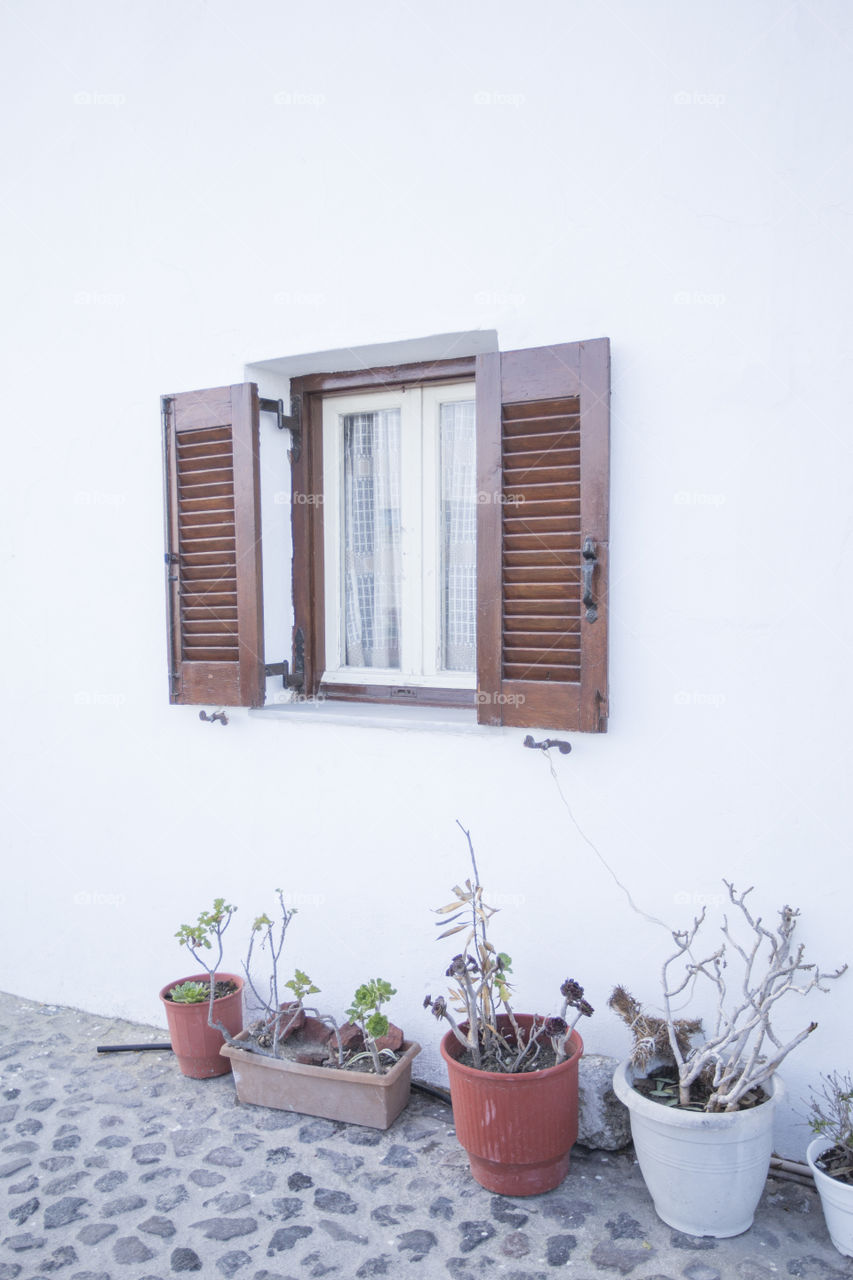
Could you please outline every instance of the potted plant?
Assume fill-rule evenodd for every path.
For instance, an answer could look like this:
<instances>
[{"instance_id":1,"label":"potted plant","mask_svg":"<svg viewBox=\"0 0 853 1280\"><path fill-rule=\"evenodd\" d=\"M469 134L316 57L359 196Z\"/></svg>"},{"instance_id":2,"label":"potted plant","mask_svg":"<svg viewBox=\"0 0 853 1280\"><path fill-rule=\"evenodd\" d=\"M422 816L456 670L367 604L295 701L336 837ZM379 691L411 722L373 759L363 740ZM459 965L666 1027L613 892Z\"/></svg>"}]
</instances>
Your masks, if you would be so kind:
<instances>
[{"instance_id":1,"label":"potted plant","mask_svg":"<svg viewBox=\"0 0 853 1280\"><path fill-rule=\"evenodd\" d=\"M231 1070L230 1063L219 1054L224 1038L238 1034L243 1026L242 1003L243 979L238 975L217 972L222 959L222 937L236 909L218 897L210 912L201 912L195 925L182 925L175 935L204 970L168 984L160 990L159 995L165 1010L172 1048L178 1060L182 1073L193 1078L205 1078L225 1074ZM205 954L213 949L215 941L216 954L211 964Z\"/></svg>"},{"instance_id":2,"label":"potted plant","mask_svg":"<svg viewBox=\"0 0 853 1280\"><path fill-rule=\"evenodd\" d=\"M807 1160L813 1175L832 1243L839 1252L847 1256L853 1256L853 1077L833 1072L824 1078L821 1093L812 1092L809 1121L814 1137L807 1148Z\"/></svg>"},{"instance_id":3,"label":"potted plant","mask_svg":"<svg viewBox=\"0 0 853 1280\"><path fill-rule=\"evenodd\" d=\"M472 1175L483 1187L503 1195L524 1196L550 1191L565 1178L578 1130L578 1064L583 1051L582 1041L574 1026L580 1017L593 1013L579 984L568 978L560 988L563 999L558 1016L516 1014L511 1005L510 956L496 950L488 936L488 923L496 911L485 903L470 833L458 823L466 838L474 876L453 889L454 901L437 910L446 927L439 938L465 932L461 953L454 957L446 973L453 983L450 995L460 1019L455 1018L444 997L425 997L424 1006L451 1025L440 1046L447 1067L457 1137L468 1154ZM568 1022L569 1008L576 1012Z\"/></svg>"},{"instance_id":4,"label":"potted plant","mask_svg":"<svg viewBox=\"0 0 853 1280\"><path fill-rule=\"evenodd\" d=\"M384 979L374 979L357 987L346 1023L339 1027L333 1018L304 1003L320 989L299 969L289 981L280 984L279 963L287 931L295 911L287 908L281 891L277 891L281 918L278 925L266 914L254 920L245 968L248 987L262 1015L238 1036L227 1036L220 1054L231 1064L239 1101L382 1129L391 1125L409 1101L412 1063L421 1049L390 1024L382 1008L396 992ZM269 976L264 991L251 975L256 939L269 955Z\"/></svg>"},{"instance_id":5,"label":"potted plant","mask_svg":"<svg viewBox=\"0 0 853 1280\"><path fill-rule=\"evenodd\" d=\"M690 929L672 932L676 950L662 963L663 1017L649 1014L623 987L616 987L608 1003L631 1028L634 1041L630 1057L614 1072L614 1091L629 1110L635 1152L658 1216L678 1230L694 1236L730 1237L748 1230L767 1176L772 1149L774 1113L784 1092L776 1070L786 1056L818 1026L812 1022L787 1041L778 1038L772 1022L779 1001L790 994L827 989L824 982L839 977L846 967L826 976L814 965L804 963L804 946L793 942L799 912L785 905L774 930L766 928L745 902L752 889L739 893L724 880L741 932L722 919L722 943L704 959L693 960L693 949L705 917L705 908ZM692 1041L703 1032L701 1019L675 1017L674 1000L703 982L708 984L716 1003L713 1028L697 1044Z\"/></svg>"}]
</instances>

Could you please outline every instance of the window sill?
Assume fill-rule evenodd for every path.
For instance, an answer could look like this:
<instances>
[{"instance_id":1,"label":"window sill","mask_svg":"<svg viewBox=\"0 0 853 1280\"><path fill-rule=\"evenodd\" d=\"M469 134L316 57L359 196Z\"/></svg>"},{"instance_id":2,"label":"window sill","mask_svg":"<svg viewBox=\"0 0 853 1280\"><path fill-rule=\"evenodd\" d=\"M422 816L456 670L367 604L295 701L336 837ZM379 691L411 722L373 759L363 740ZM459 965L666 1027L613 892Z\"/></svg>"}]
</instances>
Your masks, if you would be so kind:
<instances>
[{"instance_id":1,"label":"window sill","mask_svg":"<svg viewBox=\"0 0 853 1280\"><path fill-rule=\"evenodd\" d=\"M418 707L336 701L332 699L321 700L281 702L250 710L248 715L252 718L287 720L300 724L312 723L363 728L494 736L496 732L504 732L499 727L477 724L476 709L470 708L435 707L424 706Z\"/></svg>"}]
</instances>

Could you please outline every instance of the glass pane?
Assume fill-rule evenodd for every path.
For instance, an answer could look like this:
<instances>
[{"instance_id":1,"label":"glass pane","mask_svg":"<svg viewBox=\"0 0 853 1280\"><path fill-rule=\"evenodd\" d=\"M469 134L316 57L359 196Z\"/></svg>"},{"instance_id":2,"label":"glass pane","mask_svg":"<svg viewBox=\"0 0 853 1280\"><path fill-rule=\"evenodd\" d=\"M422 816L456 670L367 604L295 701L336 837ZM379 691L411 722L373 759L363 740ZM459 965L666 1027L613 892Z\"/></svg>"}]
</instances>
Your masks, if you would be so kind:
<instances>
[{"instance_id":1,"label":"glass pane","mask_svg":"<svg viewBox=\"0 0 853 1280\"><path fill-rule=\"evenodd\" d=\"M475 408L473 400L441 404L440 417L441 488L441 573L442 577L441 640L442 666L443 670L473 672L476 668L476 522L477 516Z\"/></svg>"},{"instance_id":2,"label":"glass pane","mask_svg":"<svg viewBox=\"0 0 853 1280\"><path fill-rule=\"evenodd\" d=\"M343 415L344 441L344 518L343 541L344 582L344 663L349 666L391 668L400 667L401 556L400 551L400 410L396 409Z\"/></svg>"}]
</instances>

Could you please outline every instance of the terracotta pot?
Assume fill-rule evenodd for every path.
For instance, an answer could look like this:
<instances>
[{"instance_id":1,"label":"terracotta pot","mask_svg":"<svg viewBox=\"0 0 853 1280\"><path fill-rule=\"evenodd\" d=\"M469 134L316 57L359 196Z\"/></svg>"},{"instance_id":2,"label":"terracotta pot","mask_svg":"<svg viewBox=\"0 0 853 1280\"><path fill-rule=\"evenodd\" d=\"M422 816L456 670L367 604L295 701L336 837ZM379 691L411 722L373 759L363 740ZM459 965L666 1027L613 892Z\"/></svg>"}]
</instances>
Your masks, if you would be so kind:
<instances>
[{"instance_id":1,"label":"terracotta pot","mask_svg":"<svg viewBox=\"0 0 853 1280\"><path fill-rule=\"evenodd\" d=\"M388 1129L409 1101L412 1062L420 1051L420 1044L404 1041L402 1058L383 1075L308 1065L255 1053L239 1047L239 1041L249 1039L246 1031L234 1045L223 1044L220 1053L233 1069L238 1100L242 1102L381 1129Z\"/></svg>"},{"instance_id":2,"label":"terracotta pot","mask_svg":"<svg viewBox=\"0 0 853 1280\"><path fill-rule=\"evenodd\" d=\"M165 1008L172 1047L184 1075L194 1078L205 1078L226 1074L230 1069L230 1063L218 1053L224 1042L222 1033L208 1025L209 1003L183 1004L166 999L167 992L186 981L208 981L208 975L203 973L172 981L161 989L159 996ZM243 1025L242 996L244 981L238 974L218 973L215 981L233 981L238 990L214 1001L214 1016L235 1036L241 1032Z\"/></svg>"},{"instance_id":3,"label":"terracotta pot","mask_svg":"<svg viewBox=\"0 0 853 1280\"><path fill-rule=\"evenodd\" d=\"M473 1069L457 1061L465 1051L452 1031L445 1034L440 1046L448 1069L454 1121L458 1139L468 1155L472 1175L484 1188L502 1195L521 1196L541 1194L557 1187L569 1171L570 1153L578 1134L578 1065L584 1049L580 1035L573 1030L570 1041L572 1056L558 1065L532 1072L504 1074ZM534 1022L531 1015L516 1015L516 1020L527 1032ZM510 1026L504 1014L497 1020L504 1035Z\"/></svg>"}]
</instances>

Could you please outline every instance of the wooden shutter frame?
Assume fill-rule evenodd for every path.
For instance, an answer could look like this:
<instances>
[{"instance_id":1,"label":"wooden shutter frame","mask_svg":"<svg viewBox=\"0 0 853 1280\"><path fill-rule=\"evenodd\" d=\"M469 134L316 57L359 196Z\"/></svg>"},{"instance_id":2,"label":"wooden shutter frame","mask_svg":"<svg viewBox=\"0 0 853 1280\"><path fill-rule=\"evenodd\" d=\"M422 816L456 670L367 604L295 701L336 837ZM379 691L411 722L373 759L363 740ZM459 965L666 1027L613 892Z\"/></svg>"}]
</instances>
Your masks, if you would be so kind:
<instances>
[{"instance_id":1,"label":"wooden shutter frame","mask_svg":"<svg viewBox=\"0 0 853 1280\"><path fill-rule=\"evenodd\" d=\"M478 517L478 720L484 724L599 732L607 728L607 660L609 512L609 339L603 338L585 342L477 356L478 485L480 505ZM594 541L597 558L592 582L598 616L592 622L585 607L580 609L580 682L508 680L503 677L503 608L502 591L504 494L502 445L503 407L552 398L576 399L579 407L580 455L580 547L588 536Z\"/></svg>"},{"instance_id":2,"label":"wooden shutter frame","mask_svg":"<svg viewBox=\"0 0 853 1280\"><path fill-rule=\"evenodd\" d=\"M259 405L256 384L247 383L162 397L166 510L166 545L170 696L171 703L253 707L263 705L265 695L260 517ZM188 658L182 624L181 598L187 583L180 515L181 485L178 451L178 439L188 440L193 432L218 431L229 429L233 475L233 497L229 499L234 523L237 659L221 661L199 661ZM215 609L210 612L216 624Z\"/></svg>"}]
</instances>

